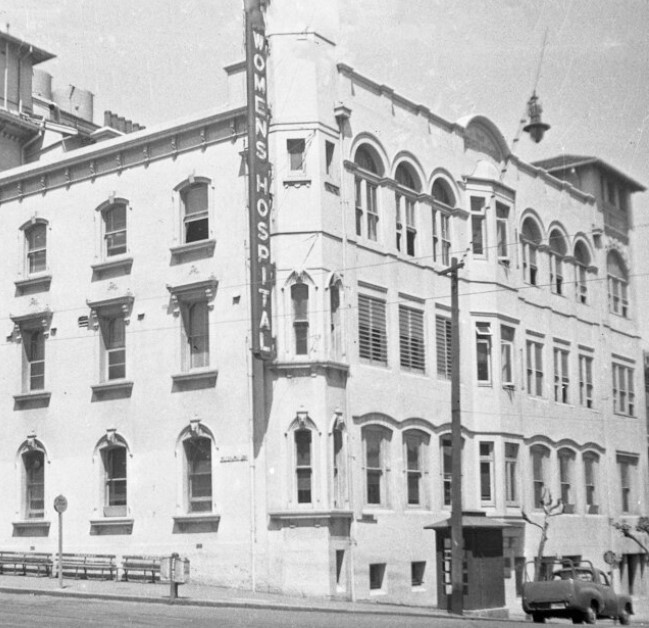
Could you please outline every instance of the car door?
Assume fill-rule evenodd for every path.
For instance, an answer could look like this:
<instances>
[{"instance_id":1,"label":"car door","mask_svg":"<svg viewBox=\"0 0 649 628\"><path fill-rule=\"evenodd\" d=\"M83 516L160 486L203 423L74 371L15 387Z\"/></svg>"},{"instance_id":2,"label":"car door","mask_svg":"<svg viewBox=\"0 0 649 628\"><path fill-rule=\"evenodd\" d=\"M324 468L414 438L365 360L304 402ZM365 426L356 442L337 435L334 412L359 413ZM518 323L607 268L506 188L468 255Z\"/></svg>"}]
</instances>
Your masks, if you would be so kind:
<instances>
[{"instance_id":1,"label":"car door","mask_svg":"<svg viewBox=\"0 0 649 628\"><path fill-rule=\"evenodd\" d=\"M597 587L601 593L604 606L601 612L601 614L609 616L617 616L617 597L613 589L607 576L604 572L597 570L595 574L598 582Z\"/></svg>"}]
</instances>

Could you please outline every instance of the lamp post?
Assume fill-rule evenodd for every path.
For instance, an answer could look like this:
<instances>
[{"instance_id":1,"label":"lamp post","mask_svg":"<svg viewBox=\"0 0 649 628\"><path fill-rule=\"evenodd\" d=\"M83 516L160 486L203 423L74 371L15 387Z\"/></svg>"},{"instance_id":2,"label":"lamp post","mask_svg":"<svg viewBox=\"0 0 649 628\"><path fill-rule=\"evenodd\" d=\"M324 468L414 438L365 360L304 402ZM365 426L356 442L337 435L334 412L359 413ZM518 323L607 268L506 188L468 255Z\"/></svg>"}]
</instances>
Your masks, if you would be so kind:
<instances>
[{"instance_id":1,"label":"lamp post","mask_svg":"<svg viewBox=\"0 0 649 628\"><path fill-rule=\"evenodd\" d=\"M460 383L460 351L459 326L458 270L464 267L464 262L452 257L450 267L440 272L439 275L449 275L451 282L451 444L452 458L451 481L451 583L452 587L451 596L450 612L459 615L463 615L463 539L462 516L462 447L461 424Z\"/></svg>"}]
</instances>

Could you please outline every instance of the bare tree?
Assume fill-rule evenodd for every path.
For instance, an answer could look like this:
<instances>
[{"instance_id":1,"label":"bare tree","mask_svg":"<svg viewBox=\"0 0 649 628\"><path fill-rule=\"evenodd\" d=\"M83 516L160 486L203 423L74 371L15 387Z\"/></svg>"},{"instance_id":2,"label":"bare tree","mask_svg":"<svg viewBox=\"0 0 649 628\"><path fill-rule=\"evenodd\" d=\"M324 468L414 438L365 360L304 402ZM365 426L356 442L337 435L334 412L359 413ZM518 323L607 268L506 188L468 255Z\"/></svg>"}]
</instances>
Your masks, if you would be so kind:
<instances>
[{"instance_id":1,"label":"bare tree","mask_svg":"<svg viewBox=\"0 0 649 628\"><path fill-rule=\"evenodd\" d=\"M541 573L542 560L545 546L548 536L548 531L552 517L562 514L564 510L564 505L561 499L553 501L552 496L550 491L544 488L541 497L541 503L544 514L543 523L539 523L530 519L526 512L522 510L522 517L528 523L537 527L541 530L541 536L538 547L537 556L535 560L534 581L539 580Z\"/></svg>"},{"instance_id":2,"label":"bare tree","mask_svg":"<svg viewBox=\"0 0 649 628\"><path fill-rule=\"evenodd\" d=\"M616 529L621 532L623 536L632 540L644 551L645 556L645 560L649 559L649 548L633 533L631 525L625 522L612 522L611 525ZM647 534L649 535L649 517L640 517L635 527L635 531Z\"/></svg>"}]
</instances>

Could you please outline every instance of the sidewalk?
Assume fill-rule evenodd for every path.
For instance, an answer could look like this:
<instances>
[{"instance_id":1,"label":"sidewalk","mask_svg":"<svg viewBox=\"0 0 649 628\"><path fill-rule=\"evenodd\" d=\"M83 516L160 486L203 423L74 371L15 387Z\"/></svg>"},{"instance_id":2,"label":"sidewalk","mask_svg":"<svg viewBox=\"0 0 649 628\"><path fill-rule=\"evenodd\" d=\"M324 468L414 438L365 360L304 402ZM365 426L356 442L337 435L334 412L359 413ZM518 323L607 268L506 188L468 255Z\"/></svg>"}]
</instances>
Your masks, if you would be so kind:
<instances>
[{"instance_id":1,"label":"sidewalk","mask_svg":"<svg viewBox=\"0 0 649 628\"><path fill-rule=\"evenodd\" d=\"M381 603L340 601L314 598L298 597L190 583L179 587L179 596L174 603L178 605L188 605L286 610L317 611L340 613L358 613L403 616L438 617L455 618L441 609ZM29 576L0 575L0 593L36 595L47 595L61 597L86 598L166 604L170 602L170 588L168 584L158 583L64 579L62 590L57 578ZM649 600L634 601L635 613L632 619L632 625L649 625ZM509 620L519 621L527 619L521 608L510 609ZM464 619L486 617L487 613L480 615L466 614Z\"/></svg>"}]
</instances>

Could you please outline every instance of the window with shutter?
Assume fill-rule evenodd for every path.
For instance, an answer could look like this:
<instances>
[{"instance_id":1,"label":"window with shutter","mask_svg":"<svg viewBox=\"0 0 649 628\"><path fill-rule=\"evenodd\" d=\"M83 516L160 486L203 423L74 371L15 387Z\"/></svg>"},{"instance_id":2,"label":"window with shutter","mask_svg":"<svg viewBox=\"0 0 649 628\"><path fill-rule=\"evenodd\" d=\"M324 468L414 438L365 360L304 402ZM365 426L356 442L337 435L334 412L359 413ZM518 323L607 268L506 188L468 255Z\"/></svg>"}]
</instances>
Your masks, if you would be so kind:
<instances>
[{"instance_id":1,"label":"window with shutter","mask_svg":"<svg viewBox=\"0 0 649 628\"><path fill-rule=\"evenodd\" d=\"M387 365L387 342L386 319L386 306L385 301L364 295L359 295L359 352L360 358L374 364Z\"/></svg>"},{"instance_id":2,"label":"window with shutter","mask_svg":"<svg viewBox=\"0 0 649 628\"><path fill-rule=\"evenodd\" d=\"M451 320L441 316L436 316L436 347L437 369L438 377L442 379L451 379Z\"/></svg>"},{"instance_id":3,"label":"window with shutter","mask_svg":"<svg viewBox=\"0 0 649 628\"><path fill-rule=\"evenodd\" d=\"M425 372L425 352L424 345L423 312L404 306L399 305L399 312L400 344L400 363L401 367L421 372Z\"/></svg>"}]
</instances>

